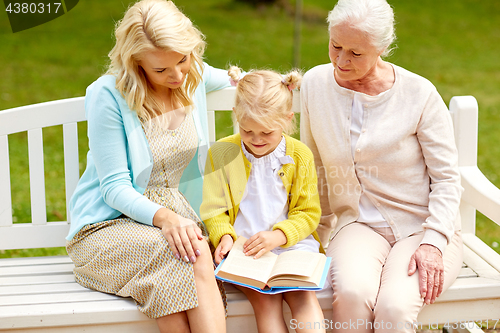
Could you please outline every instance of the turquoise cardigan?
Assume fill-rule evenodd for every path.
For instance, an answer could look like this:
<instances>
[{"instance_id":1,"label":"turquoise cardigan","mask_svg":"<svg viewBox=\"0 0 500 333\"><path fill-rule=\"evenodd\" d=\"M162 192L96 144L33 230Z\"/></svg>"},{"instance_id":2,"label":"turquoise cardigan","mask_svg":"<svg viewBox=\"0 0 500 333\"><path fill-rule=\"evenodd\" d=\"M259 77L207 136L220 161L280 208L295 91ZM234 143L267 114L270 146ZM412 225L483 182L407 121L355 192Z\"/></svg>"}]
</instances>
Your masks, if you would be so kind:
<instances>
[{"instance_id":1,"label":"turquoise cardigan","mask_svg":"<svg viewBox=\"0 0 500 333\"><path fill-rule=\"evenodd\" d=\"M77 232L87 225L116 218L123 214L141 223L152 225L154 215L162 206L152 202L143 195L149 180L153 165L153 160L149 145L136 112L130 109L122 95L115 87L115 77L111 75L104 75L94 82L86 89L85 109L88 126L89 149L86 169L81 177L70 201L70 230L66 239L71 240ZM185 196L198 215L202 197L203 170L209 145L208 135L206 93L230 86L227 71L214 68L204 63L203 79L195 91L193 116L199 140L197 153L184 172L178 188Z\"/></svg>"}]
</instances>

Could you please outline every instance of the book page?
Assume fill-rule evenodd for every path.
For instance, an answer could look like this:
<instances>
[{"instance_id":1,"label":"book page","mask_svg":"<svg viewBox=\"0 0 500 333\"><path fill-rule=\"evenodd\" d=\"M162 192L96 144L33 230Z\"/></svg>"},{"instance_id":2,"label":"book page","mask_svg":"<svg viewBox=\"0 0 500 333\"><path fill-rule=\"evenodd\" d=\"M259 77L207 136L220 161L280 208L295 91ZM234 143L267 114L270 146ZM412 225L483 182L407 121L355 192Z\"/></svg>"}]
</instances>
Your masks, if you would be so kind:
<instances>
[{"instance_id":1,"label":"book page","mask_svg":"<svg viewBox=\"0 0 500 333\"><path fill-rule=\"evenodd\" d=\"M271 273L271 277L273 277L281 274L294 275L305 276L309 277L312 276L317 266L323 255L323 254L304 251L292 250L280 254L277 260L274 268Z\"/></svg>"},{"instance_id":2,"label":"book page","mask_svg":"<svg viewBox=\"0 0 500 333\"><path fill-rule=\"evenodd\" d=\"M286 287L299 286L322 287L322 281L321 283L325 269L328 271L330 261L328 261L326 256L320 255L317 265L314 269L313 273L309 276L302 276L282 274L276 276L269 281L268 284L271 287Z\"/></svg>"},{"instance_id":3,"label":"book page","mask_svg":"<svg viewBox=\"0 0 500 333\"><path fill-rule=\"evenodd\" d=\"M235 275L241 276L266 283L269 277L278 256L270 252L268 252L258 259L254 259L253 256L246 256L243 252L243 245L247 239L243 237L239 237L232 248L220 269L220 271Z\"/></svg>"}]
</instances>

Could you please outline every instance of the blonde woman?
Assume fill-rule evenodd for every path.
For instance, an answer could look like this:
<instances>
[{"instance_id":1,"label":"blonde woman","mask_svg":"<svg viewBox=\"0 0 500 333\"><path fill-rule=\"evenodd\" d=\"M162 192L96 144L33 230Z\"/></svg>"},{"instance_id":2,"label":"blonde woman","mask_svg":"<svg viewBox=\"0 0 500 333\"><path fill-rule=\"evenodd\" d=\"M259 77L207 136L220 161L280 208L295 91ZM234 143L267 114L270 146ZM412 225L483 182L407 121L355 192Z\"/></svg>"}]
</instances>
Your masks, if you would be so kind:
<instances>
[{"instance_id":1,"label":"blonde woman","mask_svg":"<svg viewBox=\"0 0 500 333\"><path fill-rule=\"evenodd\" d=\"M316 186L317 180L312 154L305 144L283 133L291 134L294 130L292 104L292 89L300 84L302 76L297 72L293 71L283 77L276 72L265 70L251 72L239 79L241 71L236 67L232 67L229 72L233 82L237 82L234 113L239 125L239 133L220 140L210 148L203 191L202 216L209 231L210 239L216 249L214 254L216 264L220 262L231 249L236 238L242 235L248 239L244 245L245 254L257 258L269 251L278 254L291 249L314 252L323 251L315 230L318 224L321 210ZM323 332L323 314L314 291L294 291L273 295L263 294L245 287L237 287L243 291L253 306L259 333L286 333L288 329L283 317L283 301L287 302L297 323L297 332Z\"/></svg>"},{"instance_id":2,"label":"blonde woman","mask_svg":"<svg viewBox=\"0 0 500 333\"><path fill-rule=\"evenodd\" d=\"M201 61L205 43L202 35L171 1L157 0L143 0L130 7L115 29L116 43L109 55L111 62L107 73L88 87L85 104L88 127L89 149L86 168L70 201L71 227L67 240L67 250L75 265L74 274L78 283L89 288L135 299L141 312L156 320L161 332L225 332L224 306L213 272L213 264L203 225L197 213L201 200L202 175L208 141L206 110L206 92L229 86L227 72L213 68Z\"/></svg>"}]
</instances>

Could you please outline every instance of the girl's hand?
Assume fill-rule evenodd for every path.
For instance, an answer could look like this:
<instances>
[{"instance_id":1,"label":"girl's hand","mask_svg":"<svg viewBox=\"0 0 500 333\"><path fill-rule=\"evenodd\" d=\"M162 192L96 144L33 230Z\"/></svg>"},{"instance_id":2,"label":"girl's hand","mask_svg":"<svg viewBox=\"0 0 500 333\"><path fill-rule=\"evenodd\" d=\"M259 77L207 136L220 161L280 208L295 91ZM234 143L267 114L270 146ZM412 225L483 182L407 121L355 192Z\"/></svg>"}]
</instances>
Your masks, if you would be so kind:
<instances>
[{"instance_id":1,"label":"girl's hand","mask_svg":"<svg viewBox=\"0 0 500 333\"><path fill-rule=\"evenodd\" d=\"M233 239L231 235L225 234L220 240L219 244L216 249L214 255L214 259L216 264L219 265L221 261L225 258L227 254L231 249L234 243Z\"/></svg>"},{"instance_id":2,"label":"girl's hand","mask_svg":"<svg viewBox=\"0 0 500 333\"><path fill-rule=\"evenodd\" d=\"M202 255L195 241L203 239L202 232L195 222L189 219L183 217L166 208L162 208L153 216L153 224L161 229L164 236L168 242L169 246L177 259L183 258L183 260L187 262L191 261L192 263L196 262L196 256Z\"/></svg>"},{"instance_id":3,"label":"girl's hand","mask_svg":"<svg viewBox=\"0 0 500 333\"><path fill-rule=\"evenodd\" d=\"M280 230L278 229L273 231L263 231L258 233L254 235L245 242L244 247L244 252L247 256L254 255L254 259L257 259L269 251L280 245L286 244L287 240L286 235Z\"/></svg>"}]
</instances>

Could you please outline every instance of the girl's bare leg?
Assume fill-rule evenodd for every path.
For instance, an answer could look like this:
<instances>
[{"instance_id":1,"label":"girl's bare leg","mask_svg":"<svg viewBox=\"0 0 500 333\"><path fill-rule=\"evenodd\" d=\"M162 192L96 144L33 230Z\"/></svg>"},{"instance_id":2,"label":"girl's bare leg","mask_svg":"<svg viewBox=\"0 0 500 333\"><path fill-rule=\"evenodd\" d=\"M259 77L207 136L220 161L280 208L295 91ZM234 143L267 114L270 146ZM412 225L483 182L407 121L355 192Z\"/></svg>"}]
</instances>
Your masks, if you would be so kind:
<instances>
[{"instance_id":1,"label":"girl's bare leg","mask_svg":"<svg viewBox=\"0 0 500 333\"><path fill-rule=\"evenodd\" d=\"M288 330L283 318L283 298L281 294L271 295L263 294L248 288L235 286L245 294L252 305L256 317L258 332L261 333L288 333Z\"/></svg>"},{"instance_id":2,"label":"girl's bare leg","mask_svg":"<svg viewBox=\"0 0 500 333\"><path fill-rule=\"evenodd\" d=\"M292 317L296 322L296 332L319 333L325 333L324 320L324 316L314 291L293 291L284 293L283 296L290 308L292 313Z\"/></svg>"}]
</instances>

